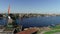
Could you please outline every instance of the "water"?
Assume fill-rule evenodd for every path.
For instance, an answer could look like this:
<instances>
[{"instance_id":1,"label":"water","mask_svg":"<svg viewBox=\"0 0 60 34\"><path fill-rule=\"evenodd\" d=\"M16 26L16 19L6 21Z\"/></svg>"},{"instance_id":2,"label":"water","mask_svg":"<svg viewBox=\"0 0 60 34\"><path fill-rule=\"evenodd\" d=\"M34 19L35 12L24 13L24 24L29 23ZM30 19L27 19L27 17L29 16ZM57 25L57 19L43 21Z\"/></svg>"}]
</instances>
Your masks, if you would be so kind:
<instances>
[{"instance_id":1,"label":"water","mask_svg":"<svg viewBox=\"0 0 60 34\"><path fill-rule=\"evenodd\" d=\"M0 25L6 25L7 23L7 19L3 18L0 18Z\"/></svg>"},{"instance_id":2,"label":"water","mask_svg":"<svg viewBox=\"0 0 60 34\"><path fill-rule=\"evenodd\" d=\"M16 22L18 25L22 25L24 27L38 27L45 26L49 26L53 24L55 25L56 24L60 24L60 16L52 16L50 17L37 17L25 18L21 19L23 20L19 19L16 19ZM7 19L0 19L0 25L5 25L7 23L6 20Z\"/></svg>"},{"instance_id":3,"label":"water","mask_svg":"<svg viewBox=\"0 0 60 34\"><path fill-rule=\"evenodd\" d=\"M24 27L33 27L38 26L36 27L47 26L51 26L53 23L53 25L58 24L60 24L60 16L53 16L49 17L37 17L25 18L22 20L18 19L20 20L16 20L16 23L17 21L18 25L22 25Z\"/></svg>"}]
</instances>

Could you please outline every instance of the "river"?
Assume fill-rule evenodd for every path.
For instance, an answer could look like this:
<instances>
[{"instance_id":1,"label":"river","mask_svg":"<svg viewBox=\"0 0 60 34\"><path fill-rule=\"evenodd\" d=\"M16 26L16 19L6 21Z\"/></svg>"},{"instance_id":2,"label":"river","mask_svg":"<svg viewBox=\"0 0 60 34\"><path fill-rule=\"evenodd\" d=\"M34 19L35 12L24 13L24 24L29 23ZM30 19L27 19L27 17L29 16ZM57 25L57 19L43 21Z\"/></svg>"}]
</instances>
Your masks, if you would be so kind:
<instances>
[{"instance_id":1,"label":"river","mask_svg":"<svg viewBox=\"0 0 60 34\"><path fill-rule=\"evenodd\" d=\"M19 25L22 25L24 27L38 27L47 26L51 26L53 23L53 25L58 24L60 24L60 16L51 16L49 17L36 17L26 18L20 19L16 19L16 23ZM0 25L5 25L7 23L6 19L0 19Z\"/></svg>"}]
</instances>

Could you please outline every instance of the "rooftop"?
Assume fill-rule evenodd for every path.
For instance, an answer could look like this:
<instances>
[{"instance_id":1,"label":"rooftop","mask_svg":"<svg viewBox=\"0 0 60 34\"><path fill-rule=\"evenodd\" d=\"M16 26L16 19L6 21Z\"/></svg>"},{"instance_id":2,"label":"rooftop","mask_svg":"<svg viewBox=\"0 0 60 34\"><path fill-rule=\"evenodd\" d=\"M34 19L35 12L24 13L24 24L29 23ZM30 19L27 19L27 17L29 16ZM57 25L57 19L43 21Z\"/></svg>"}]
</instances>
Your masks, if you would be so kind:
<instances>
[{"instance_id":1,"label":"rooftop","mask_svg":"<svg viewBox=\"0 0 60 34\"><path fill-rule=\"evenodd\" d=\"M19 32L16 34L31 34L39 30L32 28L34 29L30 29Z\"/></svg>"}]
</instances>

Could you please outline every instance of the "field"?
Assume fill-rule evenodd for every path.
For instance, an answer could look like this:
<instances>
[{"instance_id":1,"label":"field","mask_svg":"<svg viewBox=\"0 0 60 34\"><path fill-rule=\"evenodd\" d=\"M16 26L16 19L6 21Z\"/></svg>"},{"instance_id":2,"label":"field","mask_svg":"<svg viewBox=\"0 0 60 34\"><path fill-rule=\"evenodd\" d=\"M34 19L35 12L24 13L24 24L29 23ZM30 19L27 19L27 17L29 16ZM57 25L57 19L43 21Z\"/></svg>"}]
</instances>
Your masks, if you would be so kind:
<instances>
[{"instance_id":1,"label":"field","mask_svg":"<svg viewBox=\"0 0 60 34\"><path fill-rule=\"evenodd\" d=\"M60 25L56 25L58 26L50 27L52 30L46 32L43 34L51 34L55 33L60 32Z\"/></svg>"}]
</instances>

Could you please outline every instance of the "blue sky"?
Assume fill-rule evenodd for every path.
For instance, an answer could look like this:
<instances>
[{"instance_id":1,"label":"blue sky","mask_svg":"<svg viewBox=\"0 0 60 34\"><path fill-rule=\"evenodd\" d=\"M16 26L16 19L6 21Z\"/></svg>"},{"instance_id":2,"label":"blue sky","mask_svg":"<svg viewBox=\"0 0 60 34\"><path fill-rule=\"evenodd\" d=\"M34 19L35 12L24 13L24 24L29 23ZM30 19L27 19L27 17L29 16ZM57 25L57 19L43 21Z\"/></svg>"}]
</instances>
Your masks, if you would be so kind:
<instances>
[{"instance_id":1,"label":"blue sky","mask_svg":"<svg viewBox=\"0 0 60 34\"><path fill-rule=\"evenodd\" d=\"M0 13L5 13L9 10L7 10L10 3L11 14L12 13L45 13L43 14L47 13L46 14L50 13L48 14L54 13L52 14L56 13L54 14L60 14L60 0L0 0Z\"/></svg>"}]
</instances>

